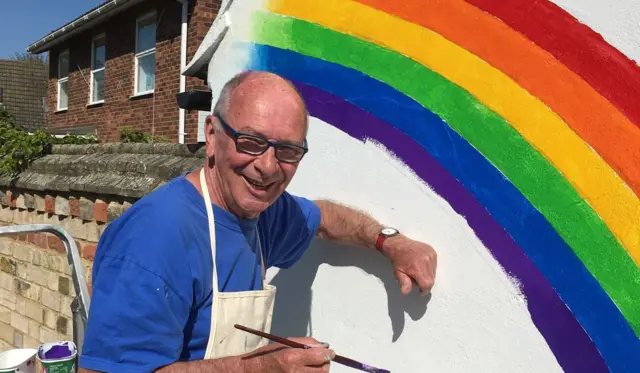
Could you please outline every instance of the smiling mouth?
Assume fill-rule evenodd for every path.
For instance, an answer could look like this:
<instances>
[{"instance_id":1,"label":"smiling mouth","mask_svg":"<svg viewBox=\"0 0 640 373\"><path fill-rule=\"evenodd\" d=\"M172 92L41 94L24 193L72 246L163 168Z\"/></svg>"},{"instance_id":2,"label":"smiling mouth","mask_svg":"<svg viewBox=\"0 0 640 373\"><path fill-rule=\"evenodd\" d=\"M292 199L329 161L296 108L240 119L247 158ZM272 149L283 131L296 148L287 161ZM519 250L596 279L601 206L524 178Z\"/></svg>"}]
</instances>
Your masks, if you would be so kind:
<instances>
[{"instance_id":1,"label":"smiling mouth","mask_svg":"<svg viewBox=\"0 0 640 373\"><path fill-rule=\"evenodd\" d=\"M255 180L249 178L243 175L242 176L247 182L249 184L255 188L259 190L267 190L270 186L274 184L275 183L265 184L261 183Z\"/></svg>"}]
</instances>

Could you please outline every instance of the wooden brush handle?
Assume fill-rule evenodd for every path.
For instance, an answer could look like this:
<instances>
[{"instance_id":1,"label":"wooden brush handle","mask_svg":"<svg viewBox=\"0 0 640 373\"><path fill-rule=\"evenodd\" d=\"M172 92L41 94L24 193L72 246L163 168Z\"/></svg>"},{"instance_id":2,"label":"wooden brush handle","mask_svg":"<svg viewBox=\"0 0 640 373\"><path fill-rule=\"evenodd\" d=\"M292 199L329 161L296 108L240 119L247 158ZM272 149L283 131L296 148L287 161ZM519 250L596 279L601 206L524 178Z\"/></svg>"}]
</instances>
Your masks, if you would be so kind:
<instances>
[{"instance_id":1,"label":"wooden brush handle","mask_svg":"<svg viewBox=\"0 0 640 373\"><path fill-rule=\"evenodd\" d=\"M264 332L250 328L235 323L234 327L238 329L249 333L254 334L273 341L293 348L298 348L307 349L311 348L310 346ZM343 356L336 354L333 360L334 362L348 366L358 370L375 373L376 372L388 372L372 367L368 366L359 362Z\"/></svg>"}]
</instances>

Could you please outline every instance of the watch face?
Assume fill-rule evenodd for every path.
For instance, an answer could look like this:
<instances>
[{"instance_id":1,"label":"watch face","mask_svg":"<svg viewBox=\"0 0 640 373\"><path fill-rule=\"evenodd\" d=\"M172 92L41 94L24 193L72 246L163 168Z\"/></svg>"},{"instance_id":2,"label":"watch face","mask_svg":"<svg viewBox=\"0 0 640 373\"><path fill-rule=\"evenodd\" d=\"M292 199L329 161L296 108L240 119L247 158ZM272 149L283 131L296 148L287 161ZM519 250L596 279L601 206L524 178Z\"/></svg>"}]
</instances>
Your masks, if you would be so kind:
<instances>
[{"instance_id":1,"label":"watch face","mask_svg":"<svg viewBox=\"0 0 640 373\"><path fill-rule=\"evenodd\" d=\"M394 235L398 233L398 230L394 228L390 228L389 227L382 229L381 233L386 236L390 236Z\"/></svg>"}]
</instances>

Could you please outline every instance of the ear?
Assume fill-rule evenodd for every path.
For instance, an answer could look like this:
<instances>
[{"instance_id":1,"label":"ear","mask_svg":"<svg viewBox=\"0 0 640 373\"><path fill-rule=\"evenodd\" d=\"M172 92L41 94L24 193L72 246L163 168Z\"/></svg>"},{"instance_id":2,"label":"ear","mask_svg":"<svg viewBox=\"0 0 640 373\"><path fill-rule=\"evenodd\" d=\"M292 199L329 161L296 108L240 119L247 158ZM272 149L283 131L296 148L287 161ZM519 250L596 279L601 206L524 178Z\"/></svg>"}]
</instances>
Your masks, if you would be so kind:
<instances>
[{"instance_id":1,"label":"ear","mask_svg":"<svg viewBox=\"0 0 640 373\"><path fill-rule=\"evenodd\" d=\"M208 115L205 120L205 132L206 150L207 158L213 159L215 152L215 144L216 118L212 115Z\"/></svg>"}]
</instances>

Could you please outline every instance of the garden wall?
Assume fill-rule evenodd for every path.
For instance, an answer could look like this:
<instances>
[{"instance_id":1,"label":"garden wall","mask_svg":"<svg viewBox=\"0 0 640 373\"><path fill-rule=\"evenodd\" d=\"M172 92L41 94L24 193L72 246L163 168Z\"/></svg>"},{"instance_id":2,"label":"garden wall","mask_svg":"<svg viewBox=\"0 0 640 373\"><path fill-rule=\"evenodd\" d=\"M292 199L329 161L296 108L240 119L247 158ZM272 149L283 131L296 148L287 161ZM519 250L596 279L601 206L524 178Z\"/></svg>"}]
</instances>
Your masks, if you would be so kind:
<instances>
[{"instance_id":1,"label":"garden wall","mask_svg":"<svg viewBox=\"0 0 640 373\"><path fill-rule=\"evenodd\" d=\"M188 170L198 168L203 161L203 153L187 146L175 144L98 144L92 145L66 145L54 146L51 153L33 162L27 170L16 177L0 177L0 225L33 224L55 224L68 231L74 238L82 258L85 274L90 290L92 265L97 243L106 226L140 198L172 178ZM44 342L72 339L71 302L75 295L70 267L67 261L64 247L58 238L48 233L40 233L0 238L0 352L12 348L35 347Z\"/></svg>"}]
</instances>

